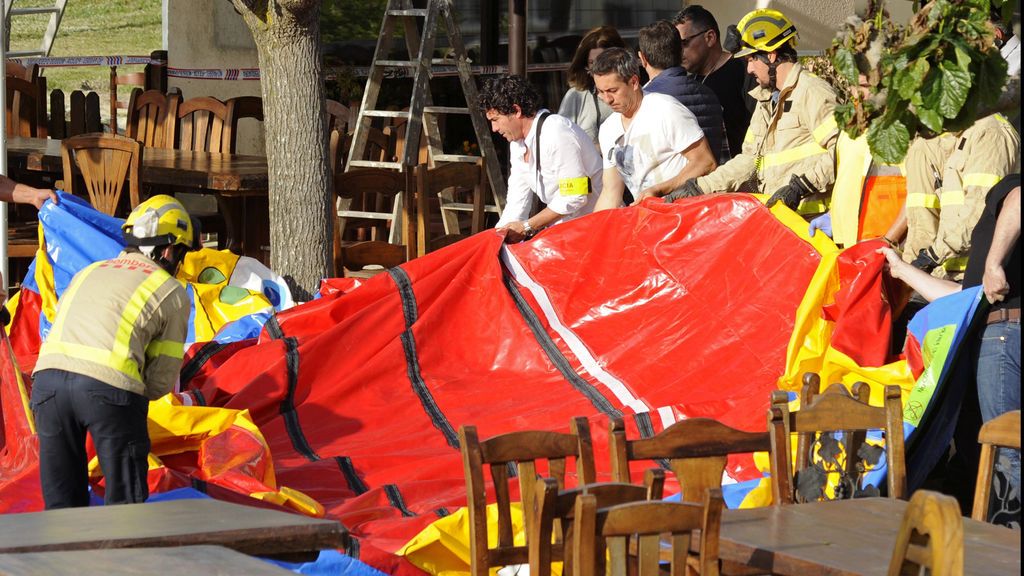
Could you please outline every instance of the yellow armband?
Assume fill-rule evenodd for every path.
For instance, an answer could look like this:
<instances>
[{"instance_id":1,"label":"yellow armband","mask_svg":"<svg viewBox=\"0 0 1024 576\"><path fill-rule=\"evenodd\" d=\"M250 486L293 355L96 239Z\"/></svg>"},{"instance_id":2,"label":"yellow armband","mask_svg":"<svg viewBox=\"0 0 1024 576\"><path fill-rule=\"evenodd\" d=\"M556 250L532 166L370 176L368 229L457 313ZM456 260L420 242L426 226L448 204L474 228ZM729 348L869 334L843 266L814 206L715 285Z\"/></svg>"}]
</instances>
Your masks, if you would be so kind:
<instances>
[{"instance_id":1,"label":"yellow armband","mask_svg":"<svg viewBox=\"0 0 1024 576\"><path fill-rule=\"evenodd\" d=\"M590 194L590 179L587 177L578 177L576 178L565 178L558 181L559 194L563 196L580 196Z\"/></svg>"}]
</instances>

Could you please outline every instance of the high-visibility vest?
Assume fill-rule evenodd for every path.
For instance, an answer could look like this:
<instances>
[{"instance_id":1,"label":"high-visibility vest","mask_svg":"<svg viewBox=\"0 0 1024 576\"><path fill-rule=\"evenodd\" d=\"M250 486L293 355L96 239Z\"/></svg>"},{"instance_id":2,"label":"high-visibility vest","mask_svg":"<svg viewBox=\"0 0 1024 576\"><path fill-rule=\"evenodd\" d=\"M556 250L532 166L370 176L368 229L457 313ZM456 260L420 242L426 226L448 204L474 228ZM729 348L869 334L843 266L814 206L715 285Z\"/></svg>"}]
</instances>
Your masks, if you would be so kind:
<instances>
[{"instance_id":1,"label":"high-visibility vest","mask_svg":"<svg viewBox=\"0 0 1024 576\"><path fill-rule=\"evenodd\" d=\"M885 234L898 216L906 196L906 184L905 171L902 165L889 165L874 161L865 137L853 139L844 133L839 136L836 148L836 181L832 191L831 208L833 239L838 245L849 246L865 238L880 237Z\"/></svg>"}]
</instances>

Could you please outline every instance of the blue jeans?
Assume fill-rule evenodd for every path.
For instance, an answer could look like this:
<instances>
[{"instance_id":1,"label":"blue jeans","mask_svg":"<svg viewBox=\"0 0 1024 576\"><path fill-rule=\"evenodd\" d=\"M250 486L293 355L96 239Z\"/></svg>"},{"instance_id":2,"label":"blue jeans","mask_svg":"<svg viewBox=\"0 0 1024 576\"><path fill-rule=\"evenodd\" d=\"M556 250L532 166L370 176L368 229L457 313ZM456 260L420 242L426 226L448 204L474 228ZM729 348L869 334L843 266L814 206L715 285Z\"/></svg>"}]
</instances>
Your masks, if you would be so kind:
<instances>
[{"instance_id":1,"label":"blue jeans","mask_svg":"<svg viewBox=\"0 0 1024 576\"><path fill-rule=\"evenodd\" d=\"M979 403L983 421L987 422L1004 413L1021 408L1021 384L1020 361L1021 344L1020 335L1020 320L999 322L987 325L981 334L981 341L976 366L976 373ZM997 460L997 470L1004 472L1014 490L1019 494L1020 484L1020 451L1001 448Z\"/></svg>"}]
</instances>

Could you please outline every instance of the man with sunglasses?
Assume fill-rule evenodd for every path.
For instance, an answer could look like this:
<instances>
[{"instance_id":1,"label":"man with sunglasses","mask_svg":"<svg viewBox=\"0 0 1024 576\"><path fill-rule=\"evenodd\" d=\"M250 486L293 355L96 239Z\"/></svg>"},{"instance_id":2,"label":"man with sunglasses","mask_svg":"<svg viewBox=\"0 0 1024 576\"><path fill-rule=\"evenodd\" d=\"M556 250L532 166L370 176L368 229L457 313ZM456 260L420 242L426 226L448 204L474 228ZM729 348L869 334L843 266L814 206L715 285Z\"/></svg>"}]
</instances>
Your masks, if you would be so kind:
<instances>
[{"instance_id":1,"label":"man with sunglasses","mask_svg":"<svg viewBox=\"0 0 1024 576\"><path fill-rule=\"evenodd\" d=\"M733 59L731 54L722 48L719 26L714 16L706 9L699 5L689 5L677 14L672 21L681 39L681 50L682 66L693 79L711 89L722 106L730 155L736 155L741 151L743 142L756 101L747 94L754 86L753 79L747 75L745 63L740 59Z\"/></svg>"},{"instance_id":2,"label":"man with sunglasses","mask_svg":"<svg viewBox=\"0 0 1024 576\"><path fill-rule=\"evenodd\" d=\"M758 102L740 153L708 175L690 180L668 197L672 200L705 193L729 191L744 191L772 194L766 204L770 207L780 201L808 218L826 211L824 200L835 179L834 163L835 147L839 132L833 113L836 99L833 89L824 81L806 72L798 62L795 46L797 31L791 21L781 12L771 9L758 9L747 14L738 25L730 27L725 46L737 58L746 58L747 72L756 78L759 87L749 92Z\"/></svg>"}]
</instances>

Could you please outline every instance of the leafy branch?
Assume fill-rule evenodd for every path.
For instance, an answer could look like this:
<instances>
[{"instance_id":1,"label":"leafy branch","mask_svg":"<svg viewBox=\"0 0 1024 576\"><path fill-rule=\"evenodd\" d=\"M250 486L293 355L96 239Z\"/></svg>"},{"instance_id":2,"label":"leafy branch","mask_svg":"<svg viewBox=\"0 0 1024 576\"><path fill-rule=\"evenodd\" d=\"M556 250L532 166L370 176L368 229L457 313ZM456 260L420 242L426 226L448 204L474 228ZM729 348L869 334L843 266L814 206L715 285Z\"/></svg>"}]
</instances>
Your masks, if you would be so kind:
<instances>
[{"instance_id":1,"label":"leafy branch","mask_svg":"<svg viewBox=\"0 0 1024 576\"><path fill-rule=\"evenodd\" d=\"M865 133L873 155L885 163L898 163L904 158L911 140L918 134L927 136L966 129L978 119L999 109L1019 104L1019 81L1009 84L1015 95L1003 92L1007 79L1007 66L994 42L996 32L988 19L992 6L1006 8L1010 3L1005 0L931 0L918 10L907 26L894 25L881 2L875 3L864 17L853 17L845 23L827 53L837 76L842 80L837 87L840 93L835 115L841 128L855 139Z\"/></svg>"}]
</instances>

